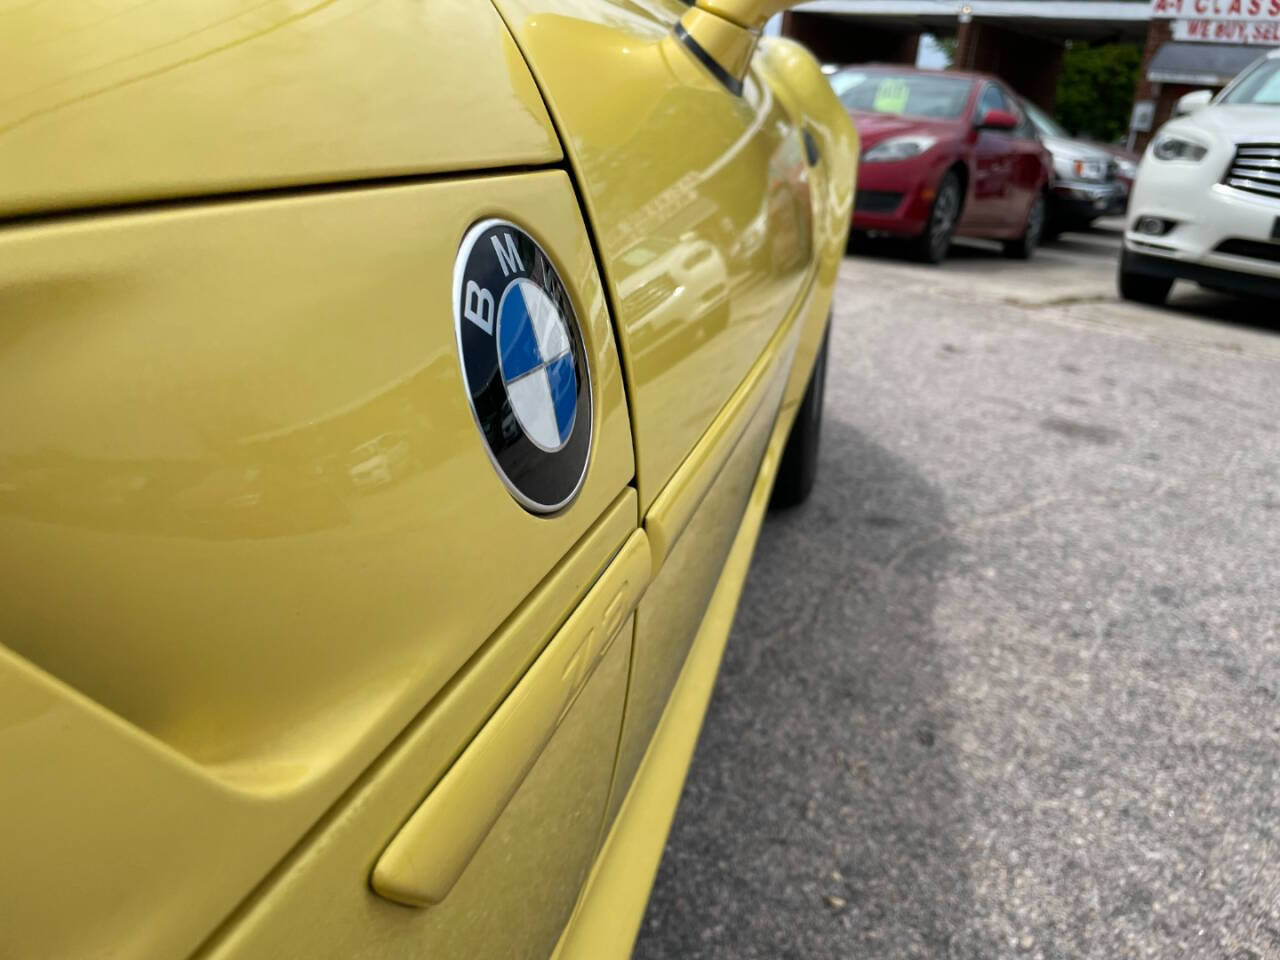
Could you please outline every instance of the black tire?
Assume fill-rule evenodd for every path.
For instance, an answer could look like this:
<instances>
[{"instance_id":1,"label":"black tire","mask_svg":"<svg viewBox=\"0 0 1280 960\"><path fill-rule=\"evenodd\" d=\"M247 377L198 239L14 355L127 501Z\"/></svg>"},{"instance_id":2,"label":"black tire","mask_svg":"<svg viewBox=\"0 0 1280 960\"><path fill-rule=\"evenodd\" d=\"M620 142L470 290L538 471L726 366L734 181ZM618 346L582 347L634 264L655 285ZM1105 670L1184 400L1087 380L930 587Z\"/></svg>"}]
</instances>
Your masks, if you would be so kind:
<instances>
[{"instance_id":1,"label":"black tire","mask_svg":"<svg viewBox=\"0 0 1280 960\"><path fill-rule=\"evenodd\" d=\"M1164 305L1174 283L1172 278L1151 276L1126 269L1126 256L1122 252L1118 272L1118 288L1120 296L1126 300L1156 306Z\"/></svg>"},{"instance_id":2,"label":"black tire","mask_svg":"<svg viewBox=\"0 0 1280 960\"><path fill-rule=\"evenodd\" d=\"M939 264L946 258L958 223L963 202L963 193L959 176L952 170L946 173L939 184L923 233L912 241L913 249L916 257L926 263Z\"/></svg>"},{"instance_id":3,"label":"black tire","mask_svg":"<svg viewBox=\"0 0 1280 960\"><path fill-rule=\"evenodd\" d=\"M800 505L809 498L816 480L827 363L830 321L819 349L809 383L793 423L775 480L770 502L772 507L785 508Z\"/></svg>"},{"instance_id":4,"label":"black tire","mask_svg":"<svg viewBox=\"0 0 1280 960\"><path fill-rule=\"evenodd\" d=\"M1029 206L1022 235L1016 239L1003 242L1004 256L1016 259L1030 259L1039 245L1045 228L1046 210L1045 195L1038 191Z\"/></svg>"}]
</instances>

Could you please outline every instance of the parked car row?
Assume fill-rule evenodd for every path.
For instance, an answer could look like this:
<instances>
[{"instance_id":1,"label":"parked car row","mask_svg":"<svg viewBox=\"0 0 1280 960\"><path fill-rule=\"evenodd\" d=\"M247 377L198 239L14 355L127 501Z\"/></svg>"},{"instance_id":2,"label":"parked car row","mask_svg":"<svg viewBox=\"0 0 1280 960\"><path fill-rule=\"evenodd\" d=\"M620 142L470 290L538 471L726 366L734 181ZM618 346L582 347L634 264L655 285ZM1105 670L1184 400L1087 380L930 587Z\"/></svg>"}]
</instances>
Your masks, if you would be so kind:
<instances>
[{"instance_id":1,"label":"parked car row","mask_svg":"<svg viewBox=\"0 0 1280 960\"><path fill-rule=\"evenodd\" d=\"M868 64L835 71L829 79L860 132L862 148L859 182L852 225L855 236L886 235L906 239L918 258L934 264L945 259L954 235L1000 240L1007 256L1029 258L1041 240L1069 229L1081 229L1098 217L1124 212L1134 165L1099 145L1072 138L1044 113L1010 90L1001 80L985 74Z\"/></svg>"},{"instance_id":2,"label":"parked car row","mask_svg":"<svg viewBox=\"0 0 1280 960\"><path fill-rule=\"evenodd\" d=\"M860 65L829 71L829 81L860 133L861 154L850 238L889 237L904 239L917 258L936 265L945 259L955 235L998 240L1009 257L1030 258L1041 240L1088 227L1098 217L1128 214L1118 274L1121 297L1150 304L1163 303L1177 278L1224 292L1280 297L1280 49L1256 61L1214 99L1207 90L1188 94L1180 100L1177 117L1157 132L1140 163L1126 150L1073 137L1035 104L1013 93L999 78L979 73L928 70L895 65Z\"/></svg>"}]
</instances>

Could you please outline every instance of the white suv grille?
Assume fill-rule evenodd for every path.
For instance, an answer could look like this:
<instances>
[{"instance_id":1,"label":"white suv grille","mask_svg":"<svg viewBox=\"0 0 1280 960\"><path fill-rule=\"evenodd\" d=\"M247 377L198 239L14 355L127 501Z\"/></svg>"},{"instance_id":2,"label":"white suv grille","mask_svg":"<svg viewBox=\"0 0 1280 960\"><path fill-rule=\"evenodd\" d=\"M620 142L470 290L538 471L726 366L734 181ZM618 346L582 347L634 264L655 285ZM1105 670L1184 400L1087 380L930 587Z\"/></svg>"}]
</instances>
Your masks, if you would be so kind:
<instances>
[{"instance_id":1,"label":"white suv grille","mask_svg":"<svg viewBox=\"0 0 1280 960\"><path fill-rule=\"evenodd\" d=\"M1280 199L1280 143L1245 143L1239 145L1224 182L1234 188L1256 194Z\"/></svg>"}]
</instances>

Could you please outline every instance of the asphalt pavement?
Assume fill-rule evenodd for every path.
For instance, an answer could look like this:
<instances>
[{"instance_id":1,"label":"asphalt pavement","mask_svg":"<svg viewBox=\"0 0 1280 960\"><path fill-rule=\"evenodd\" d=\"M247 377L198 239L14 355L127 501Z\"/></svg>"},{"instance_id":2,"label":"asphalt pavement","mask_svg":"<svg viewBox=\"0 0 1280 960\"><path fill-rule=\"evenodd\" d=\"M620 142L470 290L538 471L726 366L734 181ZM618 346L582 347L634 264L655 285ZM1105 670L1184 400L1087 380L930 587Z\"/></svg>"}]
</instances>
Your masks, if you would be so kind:
<instances>
[{"instance_id":1,"label":"asphalt pavement","mask_svg":"<svg viewBox=\"0 0 1280 960\"><path fill-rule=\"evenodd\" d=\"M1114 300L1115 223L1089 234L1069 234L1028 264L1004 260L992 245L964 244L941 269L914 265L880 253L845 260L835 313L818 486L810 503L767 519L639 941L636 958L1280 958L1280 312L1179 286L1169 310L1139 308Z\"/></svg>"}]
</instances>

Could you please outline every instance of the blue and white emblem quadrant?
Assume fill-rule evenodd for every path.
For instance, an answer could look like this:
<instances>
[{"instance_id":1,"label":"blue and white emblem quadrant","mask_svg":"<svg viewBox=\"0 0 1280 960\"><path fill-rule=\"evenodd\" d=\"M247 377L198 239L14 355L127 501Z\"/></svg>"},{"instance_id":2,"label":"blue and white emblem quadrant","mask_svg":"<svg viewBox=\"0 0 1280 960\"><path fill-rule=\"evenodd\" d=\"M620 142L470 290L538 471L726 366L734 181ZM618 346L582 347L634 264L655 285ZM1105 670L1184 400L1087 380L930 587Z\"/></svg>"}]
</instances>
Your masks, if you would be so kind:
<instances>
[{"instance_id":1,"label":"blue and white emblem quadrant","mask_svg":"<svg viewBox=\"0 0 1280 960\"><path fill-rule=\"evenodd\" d=\"M540 286L524 277L512 282L500 301L497 334L502 378L513 411L522 430L537 447L551 453L561 449L571 436L576 415L577 385L572 348L564 320L556 306Z\"/></svg>"}]
</instances>

